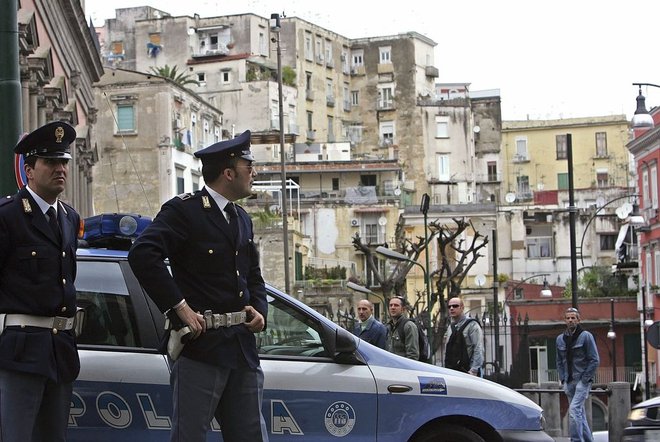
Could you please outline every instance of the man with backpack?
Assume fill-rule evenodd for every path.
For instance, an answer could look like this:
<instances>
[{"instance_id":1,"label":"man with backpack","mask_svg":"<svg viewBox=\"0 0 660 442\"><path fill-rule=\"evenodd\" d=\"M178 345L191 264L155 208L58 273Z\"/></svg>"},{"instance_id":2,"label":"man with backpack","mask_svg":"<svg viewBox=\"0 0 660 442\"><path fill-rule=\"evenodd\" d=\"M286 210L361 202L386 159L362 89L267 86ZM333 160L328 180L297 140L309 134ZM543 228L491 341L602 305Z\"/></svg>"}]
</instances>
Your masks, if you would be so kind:
<instances>
[{"instance_id":1,"label":"man with backpack","mask_svg":"<svg viewBox=\"0 0 660 442\"><path fill-rule=\"evenodd\" d=\"M405 312L405 299L397 296L390 299L389 304L390 319L387 324L388 331L387 344L387 350L394 354L415 360L419 360L419 354L418 329L414 322L408 319Z\"/></svg>"},{"instance_id":2,"label":"man with backpack","mask_svg":"<svg viewBox=\"0 0 660 442\"><path fill-rule=\"evenodd\" d=\"M475 376L480 376L484 358L483 332L477 320L472 318L467 317L464 313L464 303L460 298L456 297L449 300L448 307L451 323L446 332L444 337L445 349L445 367L468 373Z\"/></svg>"}]
</instances>

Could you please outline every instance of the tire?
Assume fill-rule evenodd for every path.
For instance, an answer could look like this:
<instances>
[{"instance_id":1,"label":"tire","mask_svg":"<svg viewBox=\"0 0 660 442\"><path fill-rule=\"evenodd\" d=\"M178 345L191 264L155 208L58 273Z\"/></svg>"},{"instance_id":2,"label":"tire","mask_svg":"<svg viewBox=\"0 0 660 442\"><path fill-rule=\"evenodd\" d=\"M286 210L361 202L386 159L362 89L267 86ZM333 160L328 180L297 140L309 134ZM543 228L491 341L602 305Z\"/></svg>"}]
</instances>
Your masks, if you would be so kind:
<instances>
[{"instance_id":1,"label":"tire","mask_svg":"<svg viewBox=\"0 0 660 442\"><path fill-rule=\"evenodd\" d=\"M413 442L485 442L485 440L478 434L470 429L453 424L448 424L434 427L424 431L420 434L412 439Z\"/></svg>"}]
</instances>

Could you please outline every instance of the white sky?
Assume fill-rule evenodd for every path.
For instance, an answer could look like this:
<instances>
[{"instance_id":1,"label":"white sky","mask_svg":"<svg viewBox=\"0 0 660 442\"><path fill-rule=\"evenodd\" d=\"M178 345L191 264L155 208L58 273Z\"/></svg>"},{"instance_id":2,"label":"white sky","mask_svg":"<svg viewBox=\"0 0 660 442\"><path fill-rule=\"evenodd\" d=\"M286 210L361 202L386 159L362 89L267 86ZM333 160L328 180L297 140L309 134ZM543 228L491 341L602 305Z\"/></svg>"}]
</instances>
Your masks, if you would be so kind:
<instances>
[{"instance_id":1,"label":"white sky","mask_svg":"<svg viewBox=\"0 0 660 442\"><path fill-rule=\"evenodd\" d=\"M251 13L267 17L276 12L301 18L350 38L382 36L414 31L424 34L436 42L435 65L439 70L438 82L468 82L471 90L500 89L503 119L543 119L622 114L632 117L638 91L632 82L660 83L660 54L655 43L660 35L660 0L637 0L631 3L609 0L503 0L498 2L490 0L408 0L400 2L375 2L363 0L242 0L231 2L219 0L194 0L189 2L178 0L85 0L87 16L99 27L105 18L115 18L115 8L149 5L176 16L198 14L203 17ZM643 88L648 108L660 105L660 88Z\"/></svg>"}]
</instances>

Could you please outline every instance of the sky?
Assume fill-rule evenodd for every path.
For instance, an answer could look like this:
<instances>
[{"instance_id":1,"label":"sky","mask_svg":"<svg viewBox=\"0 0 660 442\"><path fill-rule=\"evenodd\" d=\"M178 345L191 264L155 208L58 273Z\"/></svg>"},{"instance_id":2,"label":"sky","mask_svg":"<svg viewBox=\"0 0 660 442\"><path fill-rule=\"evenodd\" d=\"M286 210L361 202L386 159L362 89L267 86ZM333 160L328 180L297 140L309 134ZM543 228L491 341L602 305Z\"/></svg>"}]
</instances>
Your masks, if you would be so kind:
<instances>
[{"instance_id":1,"label":"sky","mask_svg":"<svg viewBox=\"0 0 660 442\"><path fill-rule=\"evenodd\" d=\"M400 3L347 0L242 0L231 2L219 0L194 0L190 2L175 0L84 0L86 13L96 26L102 26L105 18L115 18L115 8L151 6L176 16L198 14L203 17L248 13L269 17L271 13L282 13L288 17L298 17L349 38L385 36L414 31L423 34L437 43L434 56L439 75L436 81L446 83L470 83L470 91L500 89L503 120L552 119L625 114L630 119L635 111L638 88L631 83L650 83L660 85L660 57L655 43L660 33L660 0L637 0L633 3L608 0L502 0L498 2L490 0L407 0ZM660 87L645 87L641 90L647 98L647 109L660 105Z\"/></svg>"}]
</instances>

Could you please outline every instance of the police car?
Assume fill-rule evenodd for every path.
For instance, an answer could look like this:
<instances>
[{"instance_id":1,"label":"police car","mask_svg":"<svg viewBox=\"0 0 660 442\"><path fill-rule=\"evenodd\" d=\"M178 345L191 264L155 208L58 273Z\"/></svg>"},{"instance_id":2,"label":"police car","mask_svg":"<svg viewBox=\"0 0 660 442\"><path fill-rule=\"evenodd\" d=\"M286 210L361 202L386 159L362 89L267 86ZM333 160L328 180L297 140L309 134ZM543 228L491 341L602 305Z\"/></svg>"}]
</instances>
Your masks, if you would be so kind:
<instances>
[{"instance_id":1,"label":"police car","mask_svg":"<svg viewBox=\"0 0 660 442\"><path fill-rule=\"evenodd\" d=\"M454 442L553 441L544 431L542 409L525 397L501 385L454 371L398 357L362 341L299 301L270 286L268 290L268 328L257 336L265 379L263 412L271 441L325 441L340 438L347 441L450 441ZM132 215L101 215L87 220L85 239L95 247L79 247L76 285L79 305L85 312L84 326L78 340L82 370L74 386L68 433L68 441L169 441L171 398L169 382L171 361L158 350L163 333L164 317L140 287L128 264L126 251L118 250L115 244L136 236L150 220ZM219 422L214 421L207 440L217 441L221 435Z\"/></svg>"}]
</instances>

